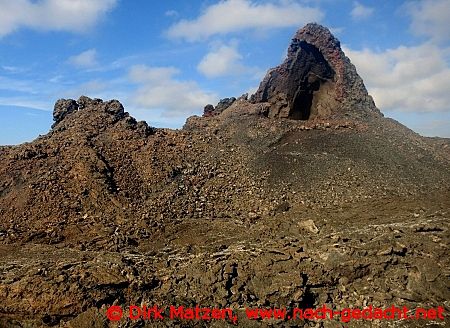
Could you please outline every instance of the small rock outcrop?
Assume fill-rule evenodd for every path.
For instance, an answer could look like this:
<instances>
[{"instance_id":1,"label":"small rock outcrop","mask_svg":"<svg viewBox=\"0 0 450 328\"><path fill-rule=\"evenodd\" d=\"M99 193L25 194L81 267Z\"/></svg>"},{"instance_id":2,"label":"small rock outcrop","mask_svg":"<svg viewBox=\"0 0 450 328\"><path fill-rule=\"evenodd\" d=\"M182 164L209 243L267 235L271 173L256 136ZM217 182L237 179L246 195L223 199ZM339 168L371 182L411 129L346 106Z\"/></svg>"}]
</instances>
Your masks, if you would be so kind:
<instances>
[{"instance_id":1,"label":"small rock outcrop","mask_svg":"<svg viewBox=\"0 0 450 328\"><path fill-rule=\"evenodd\" d=\"M207 104L204 108L203 117L207 117L214 116L214 111L215 109L213 105L211 104Z\"/></svg>"},{"instance_id":2,"label":"small rock outcrop","mask_svg":"<svg viewBox=\"0 0 450 328\"><path fill-rule=\"evenodd\" d=\"M98 98L92 99L86 96L81 96L78 100L68 99L61 99L57 100L54 106L53 117L54 122L52 126L52 130L64 129L65 121L72 121L72 123L82 126L86 131L88 126L95 127L99 130L109 125L110 126L120 121L129 128L133 130L139 131L142 135L147 136L154 133L154 129L148 126L145 121L138 122L125 111L123 105L117 100L104 101ZM83 114L82 116L76 114Z\"/></svg>"},{"instance_id":3,"label":"small rock outcrop","mask_svg":"<svg viewBox=\"0 0 450 328\"><path fill-rule=\"evenodd\" d=\"M69 114L78 110L78 105L76 101L72 99L61 99L57 100L54 106L53 117L54 122L55 122L53 126L54 126L60 122Z\"/></svg>"},{"instance_id":4,"label":"small rock outcrop","mask_svg":"<svg viewBox=\"0 0 450 328\"><path fill-rule=\"evenodd\" d=\"M289 47L287 57L282 64L268 71L257 91L251 98L251 102L255 103L270 102L269 117L289 118L302 120L348 116L363 117L371 114L381 115L372 98L368 93L354 66L341 49L339 40L334 37L328 29L312 22L299 30L295 35Z\"/></svg>"},{"instance_id":5,"label":"small rock outcrop","mask_svg":"<svg viewBox=\"0 0 450 328\"><path fill-rule=\"evenodd\" d=\"M218 104L214 107L213 105L209 104L204 107L204 110L203 117L209 117L218 115L228 108L236 101L236 97L232 97L230 98L225 98L220 100Z\"/></svg>"}]
</instances>

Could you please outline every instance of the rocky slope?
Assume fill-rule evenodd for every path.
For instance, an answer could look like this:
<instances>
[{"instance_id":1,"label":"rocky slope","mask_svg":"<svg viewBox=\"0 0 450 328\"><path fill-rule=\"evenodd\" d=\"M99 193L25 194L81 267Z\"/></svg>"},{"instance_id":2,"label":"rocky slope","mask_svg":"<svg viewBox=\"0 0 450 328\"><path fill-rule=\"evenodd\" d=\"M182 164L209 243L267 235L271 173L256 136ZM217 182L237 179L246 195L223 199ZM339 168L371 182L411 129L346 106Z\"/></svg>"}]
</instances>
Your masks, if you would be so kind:
<instances>
[{"instance_id":1,"label":"rocky slope","mask_svg":"<svg viewBox=\"0 0 450 328\"><path fill-rule=\"evenodd\" d=\"M204 117L190 117L182 130L156 129L132 119L117 100L104 102L98 99L60 100L55 104L54 124L50 132L32 142L14 147L0 147L0 327L143 327L230 326L228 321L108 321L105 310L113 304L125 307L133 304L231 307L238 314L241 327L298 326L340 327L340 320L313 321L245 320L245 307L269 307L306 308L326 305L335 309L372 306L444 307L447 314L450 309L449 266L450 153L448 140L424 138L396 122L383 117L373 103L355 69L340 49L339 42L323 27L310 23L295 35L285 63L269 72L255 96L225 99L217 106L207 106ZM429 321L375 321L378 326L422 327ZM370 326L372 322L352 321L350 327ZM435 324L449 324L447 318Z\"/></svg>"}]
</instances>

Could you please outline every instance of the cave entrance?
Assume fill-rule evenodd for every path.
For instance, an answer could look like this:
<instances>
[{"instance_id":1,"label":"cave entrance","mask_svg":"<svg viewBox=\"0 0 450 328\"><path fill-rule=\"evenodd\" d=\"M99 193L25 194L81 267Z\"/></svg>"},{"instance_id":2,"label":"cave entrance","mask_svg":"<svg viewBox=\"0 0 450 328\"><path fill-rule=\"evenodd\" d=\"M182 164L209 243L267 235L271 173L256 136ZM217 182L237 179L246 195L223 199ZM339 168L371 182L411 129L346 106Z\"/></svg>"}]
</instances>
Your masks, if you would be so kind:
<instances>
[{"instance_id":1,"label":"cave entrance","mask_svg":"<svg viewBox=\"0 0 450 328\"><path fill-rule=\"evenodd\" d=\"M314 93L320 89L321 84L320 80L315 80L317 81L304 83L295 94L289 118L299 120L309 120L312 110L316 114L313 107Z\"/></svg>"}]
</instances>

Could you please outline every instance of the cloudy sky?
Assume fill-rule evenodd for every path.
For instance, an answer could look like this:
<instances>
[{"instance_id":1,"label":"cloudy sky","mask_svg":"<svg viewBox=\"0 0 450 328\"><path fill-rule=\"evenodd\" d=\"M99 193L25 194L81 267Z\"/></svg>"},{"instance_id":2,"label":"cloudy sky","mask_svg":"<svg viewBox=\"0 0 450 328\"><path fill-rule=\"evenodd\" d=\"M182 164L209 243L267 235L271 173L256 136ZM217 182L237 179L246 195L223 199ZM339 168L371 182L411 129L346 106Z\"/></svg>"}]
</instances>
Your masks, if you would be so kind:
<instances>
[{"instance_id":1,"label":"cloudy sky","mask_svg":"<svg viewBox=\"0 0 450 328\"><path fill-rule=\"evenodd\" d=\"M356 66L376 104L387 116L395 118L422 135L450 137L450 0L401 1L337 0L198 0L194 1L100 0L0 0L0 144L15 144L30 140L48 131L51 124L53 104L59 98L78 98L81 94L106 99L119 99L130 113L154 126L180 128L189 115L201 114L205 103L217 103L218 99L254 91L267 70L282 61L291 38L297 29L309 22L318 22L330 28L341 41L345 52Z\"/></svg>"}]
</instances>

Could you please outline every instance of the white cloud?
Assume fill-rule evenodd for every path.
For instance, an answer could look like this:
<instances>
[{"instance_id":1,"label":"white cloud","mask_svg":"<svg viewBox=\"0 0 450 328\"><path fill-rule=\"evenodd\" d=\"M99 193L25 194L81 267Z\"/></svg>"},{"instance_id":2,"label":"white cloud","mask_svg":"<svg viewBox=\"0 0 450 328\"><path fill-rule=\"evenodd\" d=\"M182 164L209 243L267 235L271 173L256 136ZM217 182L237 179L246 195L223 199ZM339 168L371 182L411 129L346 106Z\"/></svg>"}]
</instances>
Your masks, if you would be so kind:
<instances>
[{"instance_id":1,"label":"white cloud","mask_svg":"<svg viewBox=\"0 0 450 328\"><path fill-rule=\"evenodd\" d=\"M351 15L353 19L364 19L372 15L374 11L374 8L362 5L362 4L356 1L355 0L353 8L351 12Z\"/></svg>"},{"instance_id":2,"label":"white cloud","mask_svg":"<svg viewBox=\"0 0 450 328\"><path fill-rule=\"evenodd\" d=\"M406 7L408 12L411 16L412 21L410 27L413 33L417 35L429 37L433 41L443 41L450 40L450 25L449 21L450 13L450 0L422 0L408 3Z\"/></svg>"},{"instance_id":3,"label":"white cloud","mask_svg":"<svg viewBox=\"0 0 450 328\"><path fill-rule=\"evenodd\" d=\"M73 65L80 68L90 68L94 67L98 65L97 60L97 53L95 49L89 49L77 55L73 56L69 58L69 62Z\"/></svg>"},{"instance_id":4,"label":"white cloud","mask_svg":"<svg viewBox=\"0 0 450 328\"><path fill-rule=\"evenodd\" d=\"M228 44L214 43L211 51L205 55L197 66L197 70L207 77L209 78L213 78L225 76L248 76L249 79L254 79L261 80L266 71L254 66L246 66L243 62L243 57L237 48L238 43L234 39Z\"/></svg>"},{"instance_id":5,"label":"white cloud","mask_svg":"<svg viewBox=\"0 0 450 328\"><path fill-rule=\"evenodd\" d=\"M369 92L374 98L377 105L381 110L412 112L445 112L450 110L450 94L448 89L450 84L450 68L444 53L450 49L443 50L429 42L415 47L408 47L402 46L382 52L375 52L369 49L358 51L347 49L345 51L357 68L367 87Z\"/></svg>"},{"instance_id":6,"label":"white cloud","mask_svg":"<svg viewBox=\"0 0 450 328\"><path fill-rule=\"evenodd\" d=\"M165 16L170 17L178 17L179 15L179 13L175 10L169 10L165 12Z\"/></svg>"},{"instance_id":7,"label":"white cloud","mask_svg":"<svg viewBox=\"0 0 450 328\"><path fill-rule=\"evenodd\" d=\"M16 92L33 94L37 94L39 90L38 89L39 84L36 84L36 82L31 80L21 79L15 78L11 78L4 76L0 76L0 91L11 91Z\"/></svg>"},{"instance_id":8,"label":"white cloud","mask_svg":"<svg viewBox=\"0 0 450 328\"><path fill-rule=\"evenodd\" d=\"M197 69L207 77L216 77L231 74L237 70L241 66L240 62L242 59L242 55L237 51L236 47L226 45L222 45L217 49L212 51L205 55L199 64L198 63Z\"/></svg>"},{"instance_id":9,"label":"white cloud","mask_svg":"<svg viewBox=\"0 0 450 328\"><path fill-rule=\"evenodd\" d=\"M289 0L279 1L275 3L257 3L250 0L225 0L212 5L206 8L200 16L193 20L182 20L171 26L167 32L168 36L174 38L183 38L189 41L195 41L205 39L216 34L223 34L251 29L259 29L278 28L294 26L300 26L308 22L322 20L324 15L319 9L305 6Z\"/></svg>"},{"instance_id":10,"label":"white cloud","mask_svg":"<svg viewBox=\"0 0 450 328\"><path fill-rule=\"evenodd\" d=\"M168 116L177 116L191 114L197 112L201 112L206 104L211 103L217 103L218 97L213 93L202 90L196 82L178 80L174 77L179 74L179 70L173 67L150 67L143 65L138 65L131 68L129 72L129 79L140 86L130 98L134 105L154 109L164 110Z\"/></svg>"},{"instance_id":11,"label":"white cloud","mask_svg":"<svg viewBox=\"0 0 450 328\"><path fill-rule=\"evenodd\" d=\"M6 65L2 65L1 67L5 72L13 74L23 73L29 70L23 67L11 66Z\"/></svg>"},{"instance_id":12,"label":"white cloud","mask_svg":"<svg viewBox=\"0 0 450 328\"><path fill-rule=\"evenodd\" d=\"M101 93L107 89L112 87L111 83L97 79L91 80L77 85L72 89L65 90L62 95L66 98L77 98L81 95L89 95L93 97L97 97L101 98Z\"/></svg>"},{"instance_id":13,"label":"white cloud","mask_svg":"<svg viewBox=\"0 0 450 328\"><path fill-rule=\"evenodd\" d=\"M22 97L16 96L18 97L11 96L5 97L0 95L0 105L5 106L13 106L31 108L40 110L49 111L53 109L53 104L45 99L34 97L26 96L28 97Z\"/></svg>"},{"instance_id":14,"label":"white cloud","mask_svg":"<svg viewBox=\"0 0 450 328\"><path fill-rule=\"evenodd\" d=\"M201 73L210 78L222 76L231 75L241 72L245 71L246 69L242 63L243 56L238 52L236 45L220 45L220 46L211 51L205 55L198 65L197 68Z\"/></svg>"},{"instance_id":15,"label":"white cloud","mask_svg":"<svg viewBox=\"0 0 450 328\"><path fill-rule=\"evenodd\" d=\"M118 0L42 0L38 1L26 0L0 0L0 37L7 35L22 27L26 27L41 30L62 30L79 32L87 30L93 26L101 16L113 8L116 4Z\"/></svg>"}]
</instances>

